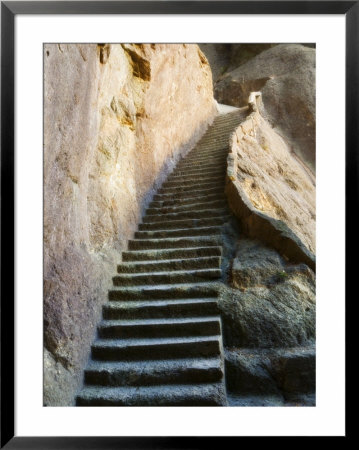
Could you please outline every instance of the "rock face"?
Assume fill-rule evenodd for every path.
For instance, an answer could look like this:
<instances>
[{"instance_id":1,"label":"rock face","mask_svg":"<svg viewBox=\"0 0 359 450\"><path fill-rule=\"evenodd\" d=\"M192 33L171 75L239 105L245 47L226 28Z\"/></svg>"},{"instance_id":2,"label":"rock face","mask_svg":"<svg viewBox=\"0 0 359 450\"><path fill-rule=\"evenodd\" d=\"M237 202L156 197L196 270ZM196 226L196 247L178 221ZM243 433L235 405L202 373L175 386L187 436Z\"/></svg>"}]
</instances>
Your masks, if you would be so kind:
<instances>
[{"instance_id":1,"label":"rock face","mask_svg":"<svg viewBox=\"0 0 359 450\"><path fill-rule=\"evenodd\" d=\"M116 265L120 260L120 251L124 249L154 191L174 165L179 157L190 149L203 133L215 114L212 90L212 79L207 60L196 45L114 45L102 44L76 45L53 44L45 46L44 113L44 359L44 405L71 405L82 378L82 369L88 357L90 346Z\"/></svg>"},{"instance_id":2,"label":"rock face","mask_svg":"<svg viewBox=\"0 0 359 450\"><path fill-rule=\"evenodd\" d=\"M227 72L230 66L231 62L231 54L232 50L231 48L231 44L199 44L200 48L206 56L209 62L211 68L212 74L213 84L215 85L218 80Z\"/></svg>"},{"instance_id":3,"label":"rock face","mask_svg":"<svg viewBox=\"0 0 359 450\"><path fill-rule=\"evenodd\" d=\"M262 52L225 75L216 85L215 92L216 99L220 102L234 106L246 106L250 91L261 91L265 110L264 115L279 134L283 136L297 156L304 161L311 170L315 171L315 49L300 44L281 44Z\"/></svg>"},{"instance_id":4,"label":"rock face","mask_svg":"<svg viewBox=\"0 0 359 450\"><path fill-rule=\"evenodd\" d=\"M254 240L242 238L239 242L237 253L232 265L230 288L224 288L220 303L226 325L224 331L225 345L229 347L235 346L263 348L306 346L313 344L315 339L315 280L314 273L305 264L299 265L287 264L276 251L266 247Z\"/></svg>"},{"instance_id":5,"label":"rock face","mask_svg":"<svg viewBox=\"0 0 359 450\"><path fill-rule=\"evenodd\" d=\"M232 262L228 285L223 285L219 300L223 326L223 335L225 350L225 363L227 386L230 404L248 406L282 405L293 404L310 405L315 403L315 275L309 266L289 264L274 250L265 246L258 241L246 238L240 238L237 244L237 252Z\"/></svg>"},{"instance_id":6,"label":"rock face","mask_svg":"<svg viewBox=\"0 0 359 450\"><path fill-rule=\"evenodd\" d=\"M288 258L296 262L304 262L314 269L315 265L315 184L308 170L295 155L291 154L290 149L286 143L270 126L259 112L256 105L251 105L254 109L236 130L231 139L231 150L228 158L227 181L226 191L232 209L241 221L243 230L250 236L260 239L275 248Z\"/></svg>"},{"instance_id":7,"label":"rock face","mask_svg":"<svg viewBox=\"0 0 359 450\"><path fill-rule=\"evenodd\" d=\"M227 350L225 363L227 386L230 402L235 406L315 406L315 349L311 347L304 348L265 350L241 349Z\"/></svg>"},{"instance_id":8,"label":"rock face","mask_svg":"<svg viewBox=\"0 0 359 450\"><path fill-rule=\"evenodd\" d=\"M279 44L216 44L208 43L206 44L199 44L200 48L206 56L209 62L211 67L214 86L229 72L230 72L257 55L262 52Z\"/></svg>"}]
</instances>

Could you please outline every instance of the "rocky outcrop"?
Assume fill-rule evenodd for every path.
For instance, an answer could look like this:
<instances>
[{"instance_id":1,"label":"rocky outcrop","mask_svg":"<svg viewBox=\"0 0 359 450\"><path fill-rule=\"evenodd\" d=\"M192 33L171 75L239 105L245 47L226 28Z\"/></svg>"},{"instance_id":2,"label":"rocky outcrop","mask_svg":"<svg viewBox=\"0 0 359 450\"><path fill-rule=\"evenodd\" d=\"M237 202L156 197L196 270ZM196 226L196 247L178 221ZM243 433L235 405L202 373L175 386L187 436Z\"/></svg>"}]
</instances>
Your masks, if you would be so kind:
<instances>
[{"instance_id":1,"label":"rocky outcrop","mask_svg":"<svg viewBox=\"0 0 359 450\"><path fill-rule=\"evenodd\" d=\"M207 43L205 44L198 44L206 56L209 62L211 67L214 86L224 77L230 72L262 52L279 44L217 44Z\"/></svg>"},{"instance_id":2,"label":"rocky outcrop","mask_svg":"<svg viewBox=\"0 0 359 450\"><path fill-rule=\"evenodd\" d=\"M307 266L303 264L299 265L289 264L275 251L254 240L241 238L238 244L236 255L232 264L229 287L224 287L221 295L220 306L222 310L225 325L224 330L225 345L229 347L235 346L265 348L307 346L313 344L315 339L315 277L313 271Z\"/></svg>"},{"instance_id":3,"label":"rocky outcrop","mask_svg":"<svg viewBox=\"0 0 359 450\"><path fill-rule=\"evenodd\" d=\"M251 406L282 405L298 404L303 405L315 405L315 324L316 320L315 303L315 276L312 270L304 264L289 264L274 250L255 240L241 237L237 243L235 256L231 263L227 285L223 285L219 298L219 305L222 317L225 352L225 364L228 398L231 405Z\"/></svg>"},{"instance_id":4,"label":"rocky outcrop","mask_svg":"<svg viewBox=\"0 0 359 450\"><path fill-rule=\"evenodd\" d=\"M213 44L208 43L204 44L198 44L208 60L211 68L212 74L213 84L215 85L218 80L227 72L230 66L231 62L231 44Z\"/></svg>"},{"instance_id":5,"label":"rocky outcrop","mask_svg":"<svg viewBox=\"0 0 359 450\"><path fill-rule=\"evenodd\" d=\"M228 349L225 353L225 365L228 395L230 403L234 406L315 406L315 347L302 347L297 348L266 350L260 349Z\"/></svg>"},{"instance_id":6,"label":"rocky outcrop","mask_svg":"<svg viewBox=\"0 0 359 450\"><path fill-rule=\"evenodd\" d=\"M295 262L303 262L315 269L315 185L305 166L292 154L285 141L275 132L261 115L257 106L260 105L260 95L253 92L251 96L247 119L240 124L231 138L228 162L226 191L232 210L240 220L242 228L248 236L259 239L277 249L282 255Z\"/></svg>"},{"instance_id":7,"label":"rocky outcrop","mask_svg":"<svg viewBox=\"0 0 359 450\"><path fill-rule=\"evenodd\" d=\"M228 73L215 85L215 97L219 102L235 106L246 106L250 91L262 91L264 108L263 115L280 135L284 137L291 150L313 171L315 170L315 62L316 54L314 48L298 44L280 44L262 52ZM241 49L237 48L240 55Z\"/></svg>"},{"instance_id":8,"label":"rocky outcrop","mask_svg":"<svg viewBox=\"0 0 359 450\"><path fill-rule=\"evenodd\" d=\"M73 403L75 392L81 384L82 369L88 357L90 346L116 263L120 262L120 251L125 248L154 192L174 166L179 157L187 152L203 133L215 114L212 92L212 80L207 60L196 45L177 45L51 44L44 47L45 74L44 87L44 355L44 405L68 405Z\"/></svg>"}]
</instances>

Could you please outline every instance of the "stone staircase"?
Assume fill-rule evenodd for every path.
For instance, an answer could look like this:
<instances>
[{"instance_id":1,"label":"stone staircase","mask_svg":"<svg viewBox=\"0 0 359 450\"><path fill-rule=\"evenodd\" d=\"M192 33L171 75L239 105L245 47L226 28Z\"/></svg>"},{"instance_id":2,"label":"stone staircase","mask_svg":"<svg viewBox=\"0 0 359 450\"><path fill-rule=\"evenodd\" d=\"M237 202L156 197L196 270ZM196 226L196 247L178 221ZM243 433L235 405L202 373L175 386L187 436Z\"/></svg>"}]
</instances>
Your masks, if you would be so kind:
<instances>
[{"instance_id":1,"label":"stone staircase","mask_svg":"<svg viewBox=\"0 0 359 450\"><path fill-rule=\"evenodd\" d=\"M223 227L230 218L230 214L224 193L225 174L229 135L243 119L243 112L236 111L216 117L213 124L194 149L181 160L153 199L133 240L129 241L128 251L123 252L117 275L113 279L114 288L109 292L109 301L103 307L103 319L98 328L98 335L91 349L91 357L84 376L85 385L76 398L76 406L206 406L227 404L224 374L221 328L221 321L217 305L218 288L222 278L222 259Z\"/></svg>"}]
</instances>

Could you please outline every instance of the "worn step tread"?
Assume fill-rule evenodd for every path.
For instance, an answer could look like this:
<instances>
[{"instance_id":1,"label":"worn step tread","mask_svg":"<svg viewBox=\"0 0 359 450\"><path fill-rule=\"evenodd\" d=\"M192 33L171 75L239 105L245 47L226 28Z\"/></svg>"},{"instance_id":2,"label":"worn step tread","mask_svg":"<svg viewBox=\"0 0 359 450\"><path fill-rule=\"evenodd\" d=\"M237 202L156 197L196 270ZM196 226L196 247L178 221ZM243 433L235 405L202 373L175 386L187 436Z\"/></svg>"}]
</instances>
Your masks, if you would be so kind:
<instances>
[{"instance_id":1,"label":"worn step tread","mask_svg":"<svg viewBox=\"0 0 359 450\"><path fill-rule=\"evenodd\" d=\"M169 187L188 186L192 186L193 184L206 183L208 182L213 183L220 182L225 177L225 173L223 172L215 175L197 176L199 175L187 176L171 177L162 184L162 188Z\"/></svg>"},{"instance_id":2,"label":"worn step tread","mask_svg":"<svg viewBox=\"0 0 359 450\"><path fill-rule=\"evenodd\" d=\"M214 303L217 304L217 297L200 297L198 298L166 298L159 298L151 300L145 299L136 300L116 301L109 301L104 304L103 308L108 309L120 311L130 311L131 309L135 310L139 308L152 307L166 308L172 305L176 305L187 306L197 304L203 307L206 305Z\"/></svg>"},{"instance_id":3,"label":"worn step tread","mask_svg":"<svg viewBox=\"0 0 359 450\"><path fill-rule=\"evenodd\" d=\"M178 248L171 248L158 250L158 249L139 250L135 251L136 250L126 251L122 252L122 257L123 261L127 262L132 261L145 261L166 260L176 258L189 258L211 256L222 256L222 246L194 246L196 247Z\"/></svg>"},{"instance_id":4,"label":"worn step tread","mask_svg":"<svg viewBox=\"0 0 359 450\"><path fill-rule=\"evenodd\" d=\"M200 406L225 405L225 392L223 383L204 383L202 384L177 384L150 386L144 386L140 388L134 386L118 387L109 387L87 386L83 389L77 397L76 402L77 406Z\"/></svg>"},{"instance_id":5,"label":"worn step tread","mask_svg":"<svg viewBox=\"0 0 359 450\"><path fill-rule=\"evenodd\" d=\"M217 170L225 170L226 164L226 159L228 158L224 158L222 162L213 162L211 161L205 162L199 167L194 166L191 162L189 162L185 159L181 160L178 164L174 170L171 175L174 174L181 173L181 172L186 174L189 173L197 173L201 172L206 173L206 171Z\"/></svg>"},{"instance_id":6,"label":"worn step tread","mask_svg":"<svg viewBox=\"0 0 359 450\"><path fill-rule=\"evenodd\" d=\"M143 231L139 231L135 232L135 239L156 239L160 238L181 237L190 237L210 235L220 235L222 230L222 226L208 226L210 227L183 228L164 230Z\"/></svg>"},{"instance_id":7,"label":"worn step tread","mask_svg":"<svg viewBox=\"0 0 359 450\"><path fill-rule=\"evenodd\" d=\"M220 191L220 190L224 191L225 185L225 181L223 176L223 181L218 182L214 183L206 183L192 184L187 186L169 187L163 187L157 192L162 195L169 195L173 196L181 193L186 195L190 194L195 193L200 190L204 191L209 190L215 190Z\"/></svg>"},{"instance_id":8,"label":"worn step tread","mask_svg":"<svg viewBox=\"0 0 359 450\"><path fill-rule=\"evenodd\" d=\"M213 279L217 279L221 277L221 268L208 268L204 269L184 270L176 270L144 273L134 274L135 273L127 274L120 274L112 278L114 286L127 286L145 283L149 284L162 283L184 283L207 280Z\"/></svg>"},{"instance_id":9,"label":"worn step tread","mask_svg":"<svg viewBox=\"0 0 359 450\"><path fill-rule=\"evenodd\" d=\"M197 189L193 191L186 192L188 191L172 193L157 193L152 200L157 201L165 201L178 199L181 200L186 200L190 198L197 197L201 197L203 198L210 195L223 195L225 194L224 190L224 186L220 185L220 187L217 186L207 187L203 189Z\"/></svg>"},{"instance_id":10,"label":"worn step tread","mask_svg":"<svg viewBox=\"0 0 359 450\"><path fill-rule=\"evenodd\" d=\"M97 339L92 345L93 348L107 348L111 347L120 348L130 348L140 346L145 346L147 347L156 345L163 346L173 344L194 344L200 342L213 342L211 341L219 342L220 335L215 335L211 336L199 336L173 337L137 338L123 339L119 338L113 339Z\"/></svg>"},{"instance_id":11,"label":"worn step tread","mask_svg":"<svg viewBox=\"0 0 359 450\"><path fill-rule=\"evenodd\" d=\"M104 320L100 324L101 327L124 326L129 326L133 327L142 326L148 326L173 325L195 323L195 324L199 323L216 322L220 321L220 316L203 316L201 317L186 317L166 318L132 319Z\"/></svg>"},{"instance_id":12,"label":"worn step tread","mask_svg":"<svg viewBox=\"0 0 359 450\"><path fill-rule=\"evenodd\" d=\"M185 358L173 359L126 361L101 361L91 360L85 370L85 381L87 385L130 386L135 386L159 384L187 383L202 382L212 382L219 381L223 376L223 363L218 355L217 357L197 358Z\"/></svg>"},{"instance_id":13,"label":"worn step tread","mask_svg":"<svg viewBox=\"0 0 359 450\"><path fill-rule=\"evenodd\" d=\"M169 317L159 318L116 319L108 320L104 320L98 327L98 336L102 339L127 338L138 338L171 337L181 337L189 335L198 336L204 336L219 335L221 328L220 317L213 315L205 317L198 317L173 318Z\"/></svg>"},{"instance_id":14,"label":"worn step tread","mask_svg":"<svg viewBox=\"0 0 359 450\"><path fill-rule=\"evenodd\" d=\"M213 335L209 336L182 336L134 338L98 339L91 345L91 355L92 359L100 360L145 359L156 359L160 358L167 359L172 359L177 357L196 356L202 357L207 356L219 355L221 350L220 335Z\"/></svg>"},{"instance_id":15,"label":"worn step tread","mask_svg":"<svg viewBox=\"0 0 359 450\"><path fill-rule=\"evenodd\" d=\"M170 269L175 270L181 270L197 268L204 268L208 267L219 268L221 263L221 256L209 256L207 257L185 258L154 261L136 262L119 264L117 268L118 273L141 273L154 271L159 272Z\"/></svg>"},{"instance_id":16,"label":"worn step tread","mask_svg":"<svg viewBox=\"0 0 359 450\"><path fill-rule=\"evenodd\" d=\"M147 285L126 286L116 287L109 291L109 300L124 300L154 298L185 298L183 297L192 298L202 296L214 296L218 295L219 283L216 281L202 281L202 282L179 284L159 284L155 286Z\"/></svg>"},{"instance_id":17,"label":"worn step tread","mask_svg":"<svg viewBox=\"0 0 359 450\"><path fill-rule=\"evenodd\" d=\"M204 297L200 298L187 298L165 299L153 299L147 300L141 299L136 301L132 300L118 301L108 301L103 307L103 316L104 320L138 319L153 318L195 317L201 317L205 314L206 316L210 315L217 316L219 312L217 298L213 297Z\"/></svg>"},{"instance_id":18,"label":"worn step tread","mask_svg":"<svg viewBox=\"0 0 359 450\"><path fill-rule=\"evenodd\" d=\"M170 369L175 370L179 368L195 368L206 369L216 367L221 367L222 363L220 358L216 357L208 357L206 358L184 358L151 360L131 361L104 361L90 360L86 370L89 371L105 371L109 372L122 371L159 371L164 371Z\"/></svg>"},{"instance_id":19,"label":"worn step tread","mask_svg":"<svg viewBox=\"0 0 359 450\"><path fill-rule=\"evenodd\" d=\"M218 194L211 194L203 198L201 195L196 196L192 197L178 198L175 197L171 199L157 200L153 200L148 207L153 208L158 208L167 207L182 206L199 202L200 199L201 201L200 203L208 202L223 201L227 205L227 200L223 192Z\"/></svg>"},{"instance_id":20,"label":"worn step tread","mask_svg":"<svg viewBox=\"0 0 359 450\"><path fill-rule=\"evenodd\" d=\"M188 248L210 246L218 246L222 244L223 240L222 235L213 235L203 236L199 235L199 236L171 237L159 238L135 239L129 240L128 245L128 250L151 249L185 248L188 247Z\"/></svg>"},{"instance_id":21,"label":"worn step tread","mask_svg":"<svg viewBox=\"0 0 359 450\"><path fill-rule=\"evenodd\" d=\"M193 210L197 210L210 209L216 207L223 208L227 208L227 202L225 199L215 200L206 200L198 202L189 203L184 205L173 205L171 206L165 205L157 207L151 206L147 209L146 215L149 216L155 214L163 214L175 212L184 212Z\"/></svg>"},{"instance_id":22,"label":"worn step tread","mask_svg":"<svg viewBox=\"0 0 359 450\"><path fill-rule=\"evenodd\" d=\"M173 196L157 194L154 197L151 203L157 203L163 205L169 204L169 205L177 202L183 204L181 203L186 203L194 201L198 201L199 198L212 199L217 198L226 200L225 192L221 190L207 189L203 191L198 191L194 193L180 196Z\"/></svg>"},{"instance_id":23,"label":"worn step tread","mask_svg":"<svg viewBox=\"0 0 359 450\"><path fill-rule=\"evenodd\" d=\"M139 230L143 231L148 230L157 230L174 229L179 228L184 226L186 227L207 226L223 225L225 223L229 220L231 216L230 213L207 217L194 218L174 219L164 221L146 222L139 224Z\"/></svg>"},{"instance_id":24,"label":"worn step tread","mask_svg":"<svg viewBox=\"0 0 359 450\"><path fill-rule=\"evenodd\" d=\"M170 176L172 178L180 178L184 176L189 176L210 174L225 173L225 169L226 165L224 161L222 164L218 164L204 165L202 167L198 168L188 167L184 169L181 169L181 168L177 166Z\"/></svg>"},{"instance_id":25,"label":"worn step tread","mask_svg":"<svg viewBox=\"0 0 359 450\"><path fill-rule=\"evenodd\" d=\"M185 162L179 164L177 168L182 170L187 167L191 167L192 169L197 168L198 165L201 169L204 164L209 164L213 165L217 164L220 165L224 165L227 159L227 154L224 154L220 156L213 156L209 157L204 155L200 156L194 156L190 158L187 158Z\"/></svg>"},{"instance_id":26,"label":"worn step tread","mask_svg":"<svg viewBox=\"0 0 359 450\"><path fill-rule=\"evenodd\" d=\"M205 209L198 211L183 211L175 213L157 214L148 215L143 218L143 223L150 223L160 221L160 222L165 221L169 219L177 219L182 220L185 218L198 218L213 217L225 215L228 215L229 211L227 207L223 208L211 208Z\"/></svg>"}]
</instances>

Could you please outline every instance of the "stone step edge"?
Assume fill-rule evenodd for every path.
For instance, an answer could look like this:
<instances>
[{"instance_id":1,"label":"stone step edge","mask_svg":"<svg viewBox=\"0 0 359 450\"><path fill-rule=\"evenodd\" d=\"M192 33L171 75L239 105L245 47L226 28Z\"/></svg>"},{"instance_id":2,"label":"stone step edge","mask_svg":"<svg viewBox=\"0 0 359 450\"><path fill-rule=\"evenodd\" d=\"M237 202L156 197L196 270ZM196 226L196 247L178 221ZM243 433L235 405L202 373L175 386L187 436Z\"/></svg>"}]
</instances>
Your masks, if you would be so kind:
<instances>
[{"instance_id":1,"label":"stone step edge","mask_svg":"<svg viewBox=\"0 0 359 450\"><path fill-rule=\"evenodd\" d=\"M171 325L194 324L201 323L205 324L209 322L220 322L221 320L220 314L216 316L202 316L194 317L158 318L134 319L104 319L100 322L99 326L103 327L122 326L132 326L159 325Z\"/></svg>"}]
</instances>

